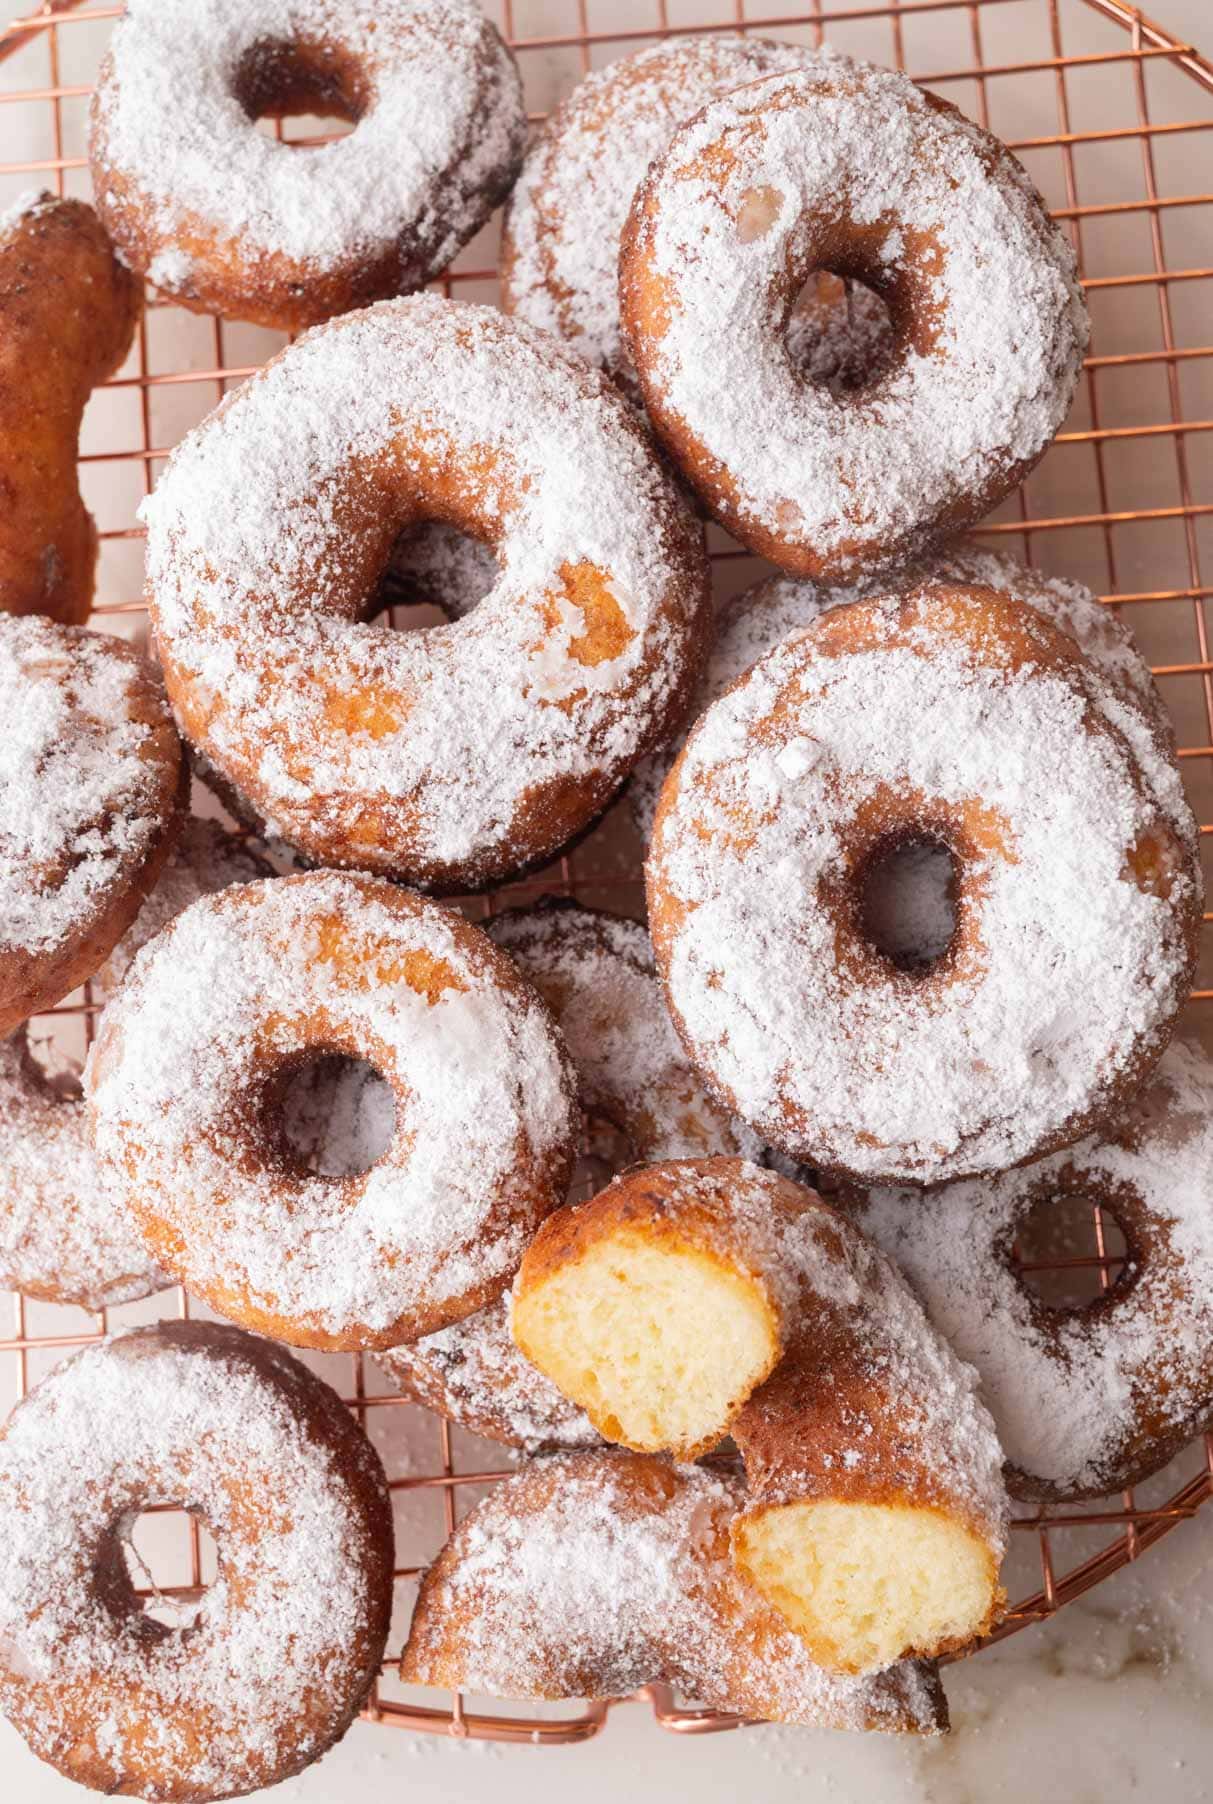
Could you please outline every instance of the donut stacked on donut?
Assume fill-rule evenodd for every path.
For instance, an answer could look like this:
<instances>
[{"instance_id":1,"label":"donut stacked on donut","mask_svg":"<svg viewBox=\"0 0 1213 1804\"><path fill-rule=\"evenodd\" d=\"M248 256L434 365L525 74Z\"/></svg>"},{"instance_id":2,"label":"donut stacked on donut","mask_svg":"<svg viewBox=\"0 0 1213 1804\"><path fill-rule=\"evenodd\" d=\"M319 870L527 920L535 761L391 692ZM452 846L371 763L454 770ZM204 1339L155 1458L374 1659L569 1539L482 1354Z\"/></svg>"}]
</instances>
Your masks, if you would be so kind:
<instances>
[{"instance_id":1,"label":"donut stacked on donut","mask_svg":"<svg viewBox=\"0 0 1213 1804\"><path fill-rule=\"evenodd\" d=\"M157 1259L223 1315L297 1345L334 1349L389 1347L458 1320L502 1295L535 1226L567 1193L575 1120L572 1070L547 1008L485 936L448 909L377 880L321 873L233 887L195 903L144 949L102 1017L85 1074L98 1153L119 1184ZM298 1158L283 1129L283 1109L298 1068L335 1055L365 1061L387 1082L396 1109L389 1142L371 1168L344 1176L315 1174Z\"/></svg>"},{"instance_id":2,"label":"donut stacked on donut","mask_svg":"<svg viewBox=\"0 0 1213 1804\"><path fill-rule=\"evenodd\" d=\"M981 517L1017 484L1047 448L1070 405L1089 331L1072 253L1019 165L999 141L896 72L831 58L755 81L710 104L681 126L635 196L620 255L620 313L649 416L666 447L713 515L747 546L793 573L833 581L920 553L932 541ZM783 334L795 298L810 274L822 268L861 279L885 297L898 349L889 371L845 400L796 376Z\"/></svg>"},{"instance_id":3,"label":"donut stacked on donut","mask_svg":"<svg viewBox=\"0 0 1213 1804\"><path fill-rule=\"evenodd\" d=\"M92 105L90 159L98 206L125 259L160 291L191 307L295 331L376 300L423 287L479 228L512 184L525 144L525 117L517 68L496 30L467 0L153 0L132 0L112 37ZM351 133L302 154L256 130L257 119L303 111L332 112L353 122Z\"/></svg>"},{"instance_id":4,"label":"donut stacked on donut","mask_svg":"<svg viewBox=\"0 0 1213 1804\"><path fill-rule=\"evenodd\" d=\"M552 853L604 806L641 754L672 730L696 680L706 632L706 566L698 537L630 412L606 381L548 339L491 311L426 297L384 304L321 327L272 361L179 446L148 504L148 595L170 695L186 732L274 829L317 861L366 868L434 889L480 886ZM470 616L432 632L394 634L360 622L402 527L433 517L490 543L502 568L496 585ZM243 480L251 461L265 481Z\"/></svg>"},{"instance_id":5,"label":"donut stacked on donut","mask_svg":"<svg viewBox=\"0 0 1213 1804\"><path fill-rule=\"evenodd\" d=\"M1176 1040L1149 1081L1112 1128L1040 1161L994 1177L922 1191L872 1191L862 1200L855 1219L902 1266L939 1329L978 1371L1007 1453L1007 1484L1015 1496L1055 1502L1100 1496L1137 1484L1159 1469L1213 1421L1213 1229L1208 1202L1213 1189L1213 1067L1198 1046ZM1068 1198L1099 1204L1121 1228L1127 1244L1125 1265L1106 1293L1086 1307L1050 1310L1017 1273L1012 1258L1015 1239L1034 1210Z\"/></svg>"},{"instance_id":6,"label":"donut stacked on donut","mask_svg":"<svg viewBox=\"0 0 1213 1804\"><path fill-rule=\"evenodd\" d=\"M663 791L648 866L651 931L675 1020L689 1052L723 1101L790 1156L871 1179L927 1182L1000 1170L1074 1141L1128 1102L1164 1049L1191 984L1201 899L1193 836L1174 813L1155 741L1135 748L1109 715L1110 685L1094 683L1072 641L1036 613L991 590L934 582L900 595L837 607L760 662L699 719ZM901 970L864 931L866 881L901 846L942 845L956 870L955 926L946 952L924 972Z\"/></svg>"},{"instance_id":7,"label":"donut stacked on donut","mask_svg":"<svg viewBox=\"0 0 1213 1804\"><path fill-rule=\"evenodd\" d=\"M0 747L0 1036L60 1000L97 969L132 922L167 858L178 833L187 782L181 749L159 680L150 665L121 640L55 624L43 618L0 616L0 715L6 723Z\"/></svg>"},{"instance_id":8,"label":"donut stacked on donut","mask_svg":"<svg viewBox=\"0 0 1213 1804\"><path fill-rule=\"evenodd\" d=\"M390 1503L382 1467L365 1436L333 1391L279 1348L224 1325L177 1322L146 1328L85 1349L53 1372L14 1412L0 1436L0 1706L34 1751L69 1777L100 1791L187 1804L254 1791L303 1770L345 1733L378 1673L391 1611L393 1539ZM141 1510L175 1502L205 1522L218 1543L218 1574L188 1619L172 1628L143 1613L122 1551Z\"/></svg>"}]
</instances>

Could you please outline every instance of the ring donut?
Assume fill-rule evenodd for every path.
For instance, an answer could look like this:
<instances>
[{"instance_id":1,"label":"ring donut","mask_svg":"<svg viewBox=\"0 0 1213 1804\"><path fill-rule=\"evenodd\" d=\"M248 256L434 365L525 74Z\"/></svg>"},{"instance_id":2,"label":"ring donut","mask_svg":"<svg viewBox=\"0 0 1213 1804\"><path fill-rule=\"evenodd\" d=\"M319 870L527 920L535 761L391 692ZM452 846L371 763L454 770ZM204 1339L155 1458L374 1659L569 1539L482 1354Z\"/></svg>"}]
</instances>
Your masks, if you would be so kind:
<instances>
[{"instance_id":1,"label":"ring donut","mask_svg":"<svg viewBox=\"0 0 1213 1804\"><path fill-rule=\"evenodd\" d=\"M179 832L189 778L161 684L151 665L123 640L42 619L0 615L0 715L7 723L0 752L0 1036L61 999L96 971L133 920L160 872Z\"/></svg>"},{"instance_id":2,"label":"ring donut","mask_svg":"<svg viewBox=\"0 0 1213 1804\"><path fill-rule=\"evenodd\" d=\"M178 447L147 505L149 599L170 695L187 734L280 836L320 863L361 867L440 891L476 888L548 856L599 813L640 755L669 732L694 686L708 628L707 573L701 538L658 465L642 429L608 382L547 338L490 310L421 296L349 315L309 334L248 381ZM425 633L392 633L361 621L403 527L435 518L488 544L501 565L494 589L466 618ZM262 473L256 484L242 479L251 459Z\"/></svg>"},{"instance_id":3,"label":"ring donut","mask_svg":"<svg viewBox=\"0 0 1213 1804\"><path fill-rule=\"evenodd\" d=\"M871 1191L858 1209L858 1224L900 1264L941 1332L978 1371L1008 1457L1007 1485L1014 1496L1049 1503L1087 1499L1127 1489L1158 1471L1213 1422L1213 1231L1208 1212L1213 1186L1213 1067L1199 1047L1173 1041L1150 1081L1112 1128L1037 1163L992 1178L941 1187L931 1192ZM1052 1310L1022 1281L1011 1259L1015 1238L1034 1209L1069 1197L1099 1204L1120 1225L1127 1244L1126 1264L1105 1295L1084 1307Z\"/></svg>"},{"instance_id":4,"label":"ring donut","mask_svg":"<svg viewBox=\"0 0 1213 1804\"><path fill-rule=\"evenodd\" d=\"M145 1328L87 1347L53 1371L14 1411L0 1436L0 1706L34 1752L76 1782L104 1793L191 1804L255 1791L302 1771L344 1735L379 1672L392 1607L392 1511L380 1459L336 1393L282 1350L225 1325L181 1321ZM141 1511L177 1503L210 1528L218 1547L218 1576L175 1627L143 1612L123 1550Z\"/></svg>"},{"instance_id":5,"label":"ring donut","mask_svg":"<svg viewBox=\"0 0 1213 1804\"><path fill-rule=\"evenodd\" d=\"M547 1008L485 936L452 911L376 880L318 872L234 887L194 903L143 950L102 1017L85 1076L98 1154L128 1195L131 1209L157 1259L221 1314L295 1345L329 1349L385 1348L427 1334L500 1297L538 1223L567 1193L576 1123L572 1070ZM337 1055L368 1063L388 1085L396 1104L388 1146L370 1169L342 1176L313 1173L293 1151L282 1125L293 1075Z\"/></svg>"},{"instance_id":6,"label":"ring donut","mask_svg":"<svg viewBox=\"0 0 1213 1804\"><path fill-rule=\"evenodd\" d=\"M1022 169L1000 142L896 72L832 57L796 71L768 76L712 103L680 128L635 197L620 253L620 315L650 418L668 450L714 516L745 545L791 573L833 582L920 554L938 537L981 518L1018 483L1049 445L1070 405L1089 334L1071 251ZM786 352L785 326L795 298L812 272L824 267L872 286L888 304L898 349L890 370L845 399L798 378Z\"/></svg>"},{"instance_id":7,"label":"ring donut","mask_svg":"<svg viewBox=\"0 0 1213 1804\"><path fill-rule=\"evenodd\" d=\"M1192 825L1182 832L1161 800L1166 773L1143 776L1141 758L1162 759L1148 732L1136 748L1107 715L1107 692L1068 638L1036 612L990 590L937 583L835 609L767 656L700 718L663 790L648 865L651 934L677 1027L690 1053L723 1102L793 1158L874 1181L923 1183L1002 1170L1081 1138L1127 1102L1162 1054L1191 983L1202 893ZM944 846L956 873L956 922L946 952L924 972L899 968L873 941L863 915L867 881L906 844Z\"/></svg>"},{"instance_id":8,"label":"ring donut","mask_svg":"<svg viewBox=\"0 0 1213 1804\"><path fill-rule=\"evenodd\" d=\"M89 154L98 208L128 263L160 291L187 306L293 332L376 300L422 287L444 268L510 189L525 147L526 125L518 70L495 27L467 0L130 0L103 62L92 106ZM333 113L353 123L351 133L302 152L256 130L255 120L302 112Z\"/></svg>"}]
</instances>

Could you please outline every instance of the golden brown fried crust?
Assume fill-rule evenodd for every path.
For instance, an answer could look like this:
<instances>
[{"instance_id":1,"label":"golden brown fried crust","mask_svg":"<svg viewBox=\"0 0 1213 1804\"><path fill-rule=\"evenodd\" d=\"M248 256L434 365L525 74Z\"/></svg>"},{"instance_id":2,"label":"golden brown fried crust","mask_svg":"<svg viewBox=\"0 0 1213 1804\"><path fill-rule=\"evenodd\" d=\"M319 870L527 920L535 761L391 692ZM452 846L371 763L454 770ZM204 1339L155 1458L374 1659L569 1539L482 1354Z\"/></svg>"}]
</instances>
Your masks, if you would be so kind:
<instances>
[{"instance_id":1,"label":"golden brown fried crust","mask_svg":"<svg viewBox=\"0 0 1213 1804\"><path fill-rule=\"evenodd\" d=\"M117 257L97 216L84 202L46 197L25 213L0 238L0 611L16 614L42 613L67 624L83 624L91 606L97 549L96 528L79 495L76 462L80 421L91 390L119 367L131 343L141 304L141 286Z\"/></svg>"}]
</instances>

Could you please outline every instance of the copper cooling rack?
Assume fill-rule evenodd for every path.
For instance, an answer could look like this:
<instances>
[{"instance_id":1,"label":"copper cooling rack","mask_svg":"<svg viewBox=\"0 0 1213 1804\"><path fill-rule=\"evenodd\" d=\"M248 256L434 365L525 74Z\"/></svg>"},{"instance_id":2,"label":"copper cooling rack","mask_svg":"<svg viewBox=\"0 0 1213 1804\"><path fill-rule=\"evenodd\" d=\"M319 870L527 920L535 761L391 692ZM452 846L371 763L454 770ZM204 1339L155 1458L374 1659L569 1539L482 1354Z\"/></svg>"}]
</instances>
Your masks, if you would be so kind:
<instances>
[{"instance_id":1,"label":"copper cooling rack","mask_svg":"<svg viewBox=\"0 0 1213 1804\"><path fill-rule=\"evenodd\" d=\"M536 121L588 70L673 32L751 29L795 42L822 43L904 68L1011 142L1074 240L1094 319L1093 350L1068 428L1023 490L983 527L1050 569L1079 577L1128 614L1171 706L1202 836L1213 835L1213 672L1202 563L1213 551L1213 295L1213 192L1213 63L1120 0L856 0L666 0L501 0L496 19L517 53ZM186 315L152 299L129 364L92 404L83 439L82 481L102 531L98 624L136 634L143 628L136 506L177 437L282 342L270 333ZM372 1361L338 1356L314 1361L344 1394L384 1452L398 1513L400 1617L368 1717L398 1726L453 1735L554 1743L587 1739L602 1729L613 1701L505 1715L492 1702L401 1691L393 1676L416 1576L481 1488L504 1474L511 1457L393 1395ZM0 34L0 210L31 185L87 197L86 100L118 6L49 0ZM1021 1594L996 1639L1047 1617L1143 1553L1213 1495L1213 1440L1206 1439L1152 1485L1090 1507L1027 1512L1017 1521L1011 1585ZM599 828L540 877L468 903L473 918L546 891L640 915L639 845L618 806ZM13 1332L0 1341L0 1375L15 1398L64 1352L127 1322L192 1309L186 1294L96 1317L12 1299ZM1075 1284L1109 1288L1120 1268L1115 1225L1094 1208L1062 1238L1019 1249L1025 1276L1073 1301ZM197 1523L182 1514L176 1572L157 1553L156 1594L198 1597L213 1567ZM460 298L495 299L495 228L464 252L440 286ZM97 1009L87 990L33 1026L80 1056ZM736 1727L736 1718L681 1707L664 1686L643 1693L662 1726L685 1734ZM754 578L754 562L714 531L710 542L720 587L730 593ZM1213 959L1204 958L1186 1029L1213 1034ZM334 122L298 119L274 127L300 144L322 139Z\"/></svg>"}]
</instances>

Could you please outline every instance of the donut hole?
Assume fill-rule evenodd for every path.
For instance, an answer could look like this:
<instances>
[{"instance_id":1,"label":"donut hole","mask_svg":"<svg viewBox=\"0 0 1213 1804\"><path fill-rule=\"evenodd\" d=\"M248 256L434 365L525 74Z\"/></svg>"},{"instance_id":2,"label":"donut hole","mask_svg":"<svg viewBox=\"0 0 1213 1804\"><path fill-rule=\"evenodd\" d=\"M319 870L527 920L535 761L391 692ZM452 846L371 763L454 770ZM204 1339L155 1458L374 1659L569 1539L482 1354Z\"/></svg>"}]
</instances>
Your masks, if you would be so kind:
<instances>
[{"instance_id":1,"label":"donut hole","mask_svg":"<svg viewBox=\"0 0 1213 1804\"><path fill-rule=\"evenodd\" d=\"M395 1132L395 1098L390 1084L371 1063L343 1052L322 1050L301 1056L284 1067L269 1085L263 1106L268 1140L287 1170L299 1175L339 1179L360 1175L375 1166L390 1145Z\"/></svg>"},{"instance_id":2,"label":"donut hole","mask_svg":"<svg viewBox=\"0 0 1213 1804\"><path fill-rule=\"evenodd\" d=\"M355 125L370 107L372 95L360 63L336 47L289 40L263 39L249 47L241 57L233 81L233 93L252 123L307 119L307 134L282 141L294 149L309 148L315 138L330 137L334 132Z\"/></svg>"},{"instance_id":3,"label":"donut hole","mask_svg":"<svg viewBox=\"0 0 1213 1804\"><path fill-rule=\"evenodd\" d=\"M826 269L812 271L791 305L783 338L796 378L836 394L850 394L877 383L893 367L898 355L898 338L889 305L883 296L856 276L843 276Z\"/></svg>"},{"instance_id":4,"label":"donut hole","mask_svg":"<svg viewBox=\"0 0 1213 1804\"><path fill-rule=\"evenodd\" d=\"M496 585L502 571L495 551L486 541L446 521L428 521L411 525L397 537L365 618L386 628L411 631L454 623L469 616Z\"/></svg>"},{"instance_id":5,"label":"donut hole","mask_svg":"<svg viewBox=\"0 0 1213 1804\"><path fill-rule=\"evenodd\" d=\"M898 971L915 976L926 975L946 958L956 939L957 923L958 862L950 846L937 836L926 834L891 838L878 842L864 861L856 878L858 930L878 954Z\"/></svg>"},{"instance_id":6,"label":"donut hole","mask_svg":"<svg viewBox=\"0 0 1213 1804\"><path fill-rule=\"evenodd\" d=\"M202 1612L204 1601L219 1574L219 1559L216 1541L202 1512L169 1503L150 1505L121 1519L114 1532L121 1560L115 1600L120 1610L139 1616L157 1638L175 1631L181 1634L194 1626Z\"/></svg>"},{"instance_id":7,"label":"donut hole","mask_svg":"<svg viewBox=\"0 0 1213 1804\"><path fill-rule=\"evenodd\" d=\"M1110 1297L1123 1295L1136 1276L1130 1242L1112 1207L1085 1195L1063 1194L1039 1198L1018 1223L1009 1257L1021 1283L1041 1307L1052 1313L1077 1313L1107 1302Z\"/></svg>"}]
</instances>

